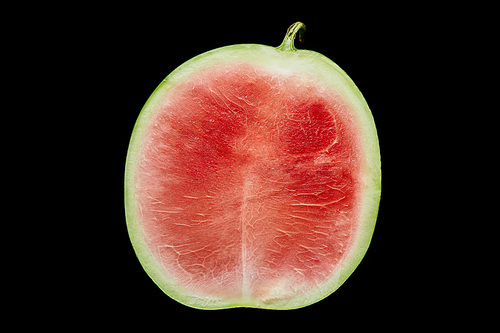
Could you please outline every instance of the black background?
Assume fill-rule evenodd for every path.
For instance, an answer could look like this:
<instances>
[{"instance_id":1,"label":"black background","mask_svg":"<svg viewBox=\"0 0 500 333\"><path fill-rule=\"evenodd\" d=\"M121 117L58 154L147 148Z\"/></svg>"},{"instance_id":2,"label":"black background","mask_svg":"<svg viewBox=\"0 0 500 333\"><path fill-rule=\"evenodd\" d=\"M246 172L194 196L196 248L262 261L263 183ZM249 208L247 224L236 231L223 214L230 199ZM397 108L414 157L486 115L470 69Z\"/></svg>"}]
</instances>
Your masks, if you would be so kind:
<instances>
[{"instance_id":1,"label":"black background","mask_svg":"<svg viewBox=\"0 0 500 333\"><path fill-rule=\"evenodd\" d=\"M59 80L59 93L64 96L57 104L63 112L54 118L69 123L52 136L59 153L67 157L58 171L63 179L62 188L72 193L62 200L67 208L63 226L71 240L58 240L70 257L56 260L52 287L47 292L61 295L57 311L77 323L94 325L140 324L142 328L172 329L175 324L217 329L226 326L234 332L234 320L250 329L264 329L270 324L288 328L301 324L310 329L360 329L364 327L400 329L446 322L447 315L441 309L463 302L450 286L448 272L450 252L440 247L440 231L448 228L448 203L442 193L450 181L442 162L452 153L447 147L451 138L443 133L443 107L450 93L447 88L452 78L446 50L457 48L463 35L459 22L443 22L444 11L422 3L398 8L357 4L350 6L302 3L283 5L278 8L248 3L233 3L229 6L193 4L191 8L153 5L139 8L134 4L113 8L94 7L69 13L48 30L58 37L47 42L57 56L44 72L49 73L53 65L63 70ZM370 248L362 262L351 276L336 292L320 302L301 309L286 311L275 311L254 309L198 310L181 305L164 294L143 271L128 239L123 202L123 176L128 143L136 118L150 94L170 72L187 60L208 50L231 44L254 43L276 46L280 44L288 27L296 21L304 22L307 28L303 44L296 42L296 47L320 52L331 59L347 72L364 95L373 114L378 131L382 160L382 195L377 223Z\"/></svg>"}]
</instances>

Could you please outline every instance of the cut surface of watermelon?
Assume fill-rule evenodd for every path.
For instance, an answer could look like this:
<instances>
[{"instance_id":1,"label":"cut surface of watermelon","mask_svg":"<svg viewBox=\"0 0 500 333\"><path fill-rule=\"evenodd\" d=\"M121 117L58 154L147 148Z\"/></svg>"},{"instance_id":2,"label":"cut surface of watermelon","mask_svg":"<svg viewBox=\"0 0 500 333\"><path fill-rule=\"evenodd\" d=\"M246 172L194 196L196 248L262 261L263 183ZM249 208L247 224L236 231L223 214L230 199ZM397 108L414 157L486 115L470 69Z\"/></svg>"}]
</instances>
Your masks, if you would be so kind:
<instances>
[{"instance_id":1,"label":"cut surface of watermelon","mask_svg":"<svg viewBox=\"0 0 500 333\"><path fill-rule=\"evenodd\" d=\"M374 229L380 192L380 162L376 132L368 106L352 82L340 68L324 56L310 51L284 51L262 45L246 44L231 46L207 52L183 64L163 81L147 102L135 126L128 153L126 169L126 208L128 229L135 250L145 270L165 293L182 303L197 308L255 307L281 309L302 307L320 300L338 288L357 266L367 249Z\"/></svg>"}]
</instances>

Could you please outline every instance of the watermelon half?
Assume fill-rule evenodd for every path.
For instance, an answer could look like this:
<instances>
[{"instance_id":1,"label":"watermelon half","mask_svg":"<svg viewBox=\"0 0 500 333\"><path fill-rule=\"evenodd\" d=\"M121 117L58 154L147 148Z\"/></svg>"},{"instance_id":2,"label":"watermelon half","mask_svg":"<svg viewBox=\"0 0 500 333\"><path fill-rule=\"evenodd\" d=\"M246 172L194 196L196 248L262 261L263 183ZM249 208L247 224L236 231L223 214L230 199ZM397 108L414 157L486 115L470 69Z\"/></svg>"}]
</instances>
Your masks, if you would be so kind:
<instances>
[{"instance_id":1,"label":"watermelon half","mask_svg":"<svg viewBox=\"0 0 500 333\"><path fill-rule=\"evenodd\" d=\"M296 34L304 26L299 22L290 27L282 44L278 48L254 44L233 45L206 52L186 62L175 70L158 86L145 105L135 125L127 156L125 178L125 202L128 231L135 251L144 269L159 287L172 298L188 306L205 309L244 307L287 309L302 307L318 301L335 291L357 267L368 248L375 225L381 189L380 155L375 125L367 103L351 79L332 61L319 53L296 49L293 42Z\"/></svg>"}]
</instances>

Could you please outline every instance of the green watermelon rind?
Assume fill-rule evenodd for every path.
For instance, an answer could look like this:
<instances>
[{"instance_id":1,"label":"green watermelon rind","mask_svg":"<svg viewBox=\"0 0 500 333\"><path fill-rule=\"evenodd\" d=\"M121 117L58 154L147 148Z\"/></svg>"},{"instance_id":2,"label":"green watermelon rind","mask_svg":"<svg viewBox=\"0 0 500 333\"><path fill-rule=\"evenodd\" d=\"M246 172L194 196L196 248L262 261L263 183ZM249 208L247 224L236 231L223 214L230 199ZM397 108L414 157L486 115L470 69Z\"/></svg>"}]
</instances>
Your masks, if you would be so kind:
<instances>
[{"instance_id":1,"label":"green watermelon rind","mask_svg":"<svg viewBox=\"0 0 500 333\"><path fill-rule=\"evenodd\" d=\"M290 52L280 51L272 47L256 44L238 44L212 50L190 59L167 76L155 90L144 106L134 127L127 155L125 171L125 204L127 227L132 244L138 259L149 276L167 295L185 305L200 309L218 309L236 307L251 307L273 309L292 309L306 306L325 298L339 288L359 265L367 250L372 237L377 217L381 190L381 161L377 133L372 114L362 94L346 73L335 63L321 54L313 51L301 50ZM303 74L313 77L336 91L351 105L362 133L361 138L366 160L363 175L364 187L360 223L352 249L342 265L330 279L313 290L290 299L263 303L253 299L240 299L232 300L201 297L192 295L169 279L149 248L139 224L139 209L136 204L134 190L135 165L145 131L157 105L182 81L199 70L227 62L242 63L253 63L273 71L292 71L296 74Z\"/></svg>"}]
</instances>

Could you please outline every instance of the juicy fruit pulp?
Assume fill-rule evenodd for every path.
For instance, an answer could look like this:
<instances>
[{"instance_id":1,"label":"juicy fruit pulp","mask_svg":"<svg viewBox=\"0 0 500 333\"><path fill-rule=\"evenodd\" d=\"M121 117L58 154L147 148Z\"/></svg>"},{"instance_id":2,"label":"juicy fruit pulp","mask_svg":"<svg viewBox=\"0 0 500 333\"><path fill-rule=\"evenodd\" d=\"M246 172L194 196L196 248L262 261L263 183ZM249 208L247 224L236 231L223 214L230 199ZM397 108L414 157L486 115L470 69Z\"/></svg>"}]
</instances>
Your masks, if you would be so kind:
<instances>
[{"instance_id":1,"label":"juicy fruit pulp","mask_svg":"<svg viewBox=\"0 0 500 333\"><path fill-rule=\"evenodd\" d=\"M169 265L168 270L183 286L210 297L239 298L248 296L262 299L280 297L312 287L326 279L350 245L352 236L356 211L348 209L357 205L356 184L359 168L355 138L350 137L349 124L335 119L342 111L341 102L324 100L313 93L318 89L302 88L302 80L281 78L282 82L268 75L258 73L254 67L224 65L215 67L178 87L170 105L157 112L145 140L137 171L137 200L143 211L143 227L158 258Z\"/></svg>"},{"instance_id":2,"label":"juicy fruit pulp","mask_svg":"<svg viewBox=\"0 0 500 333\"><path fill-rule=\"evenodd\" d=\"M131 238L139 258L148 273L167 294L187 305L200 308L218 308L238 306L273 308L296 308L317 301L335 290L347 277L359 262L367 247L373 230L379 191L379 167L369 164L369 159L378 159L378 150L367 144L364 127L369 126L368 137L373 141L373 124L360 118L357 91L353 95L334 88L309 72L296 70L297 63L303 63L303 59L287 58L294 51L293 42L286 52L259 45L234 46L212 51L182 66L157 89L144 108L134 131L127 161L126 182L127 221Z\"/></svg>"}]
</instances>

